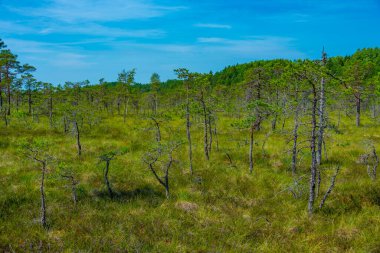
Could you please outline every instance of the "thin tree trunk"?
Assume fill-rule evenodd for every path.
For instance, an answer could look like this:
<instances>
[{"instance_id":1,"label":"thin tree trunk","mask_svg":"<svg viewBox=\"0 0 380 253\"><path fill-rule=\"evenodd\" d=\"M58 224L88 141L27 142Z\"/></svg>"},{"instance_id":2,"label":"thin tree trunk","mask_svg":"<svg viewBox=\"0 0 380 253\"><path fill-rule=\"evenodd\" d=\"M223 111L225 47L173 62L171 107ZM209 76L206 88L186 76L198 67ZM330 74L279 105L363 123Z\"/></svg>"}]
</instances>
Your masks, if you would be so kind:
<instances>
[{"instance_id":1,"label":"thin tree trunk","mask_svg":"<svg viewBox=\"0 0 380 253\"><path fill-rule=\"evenodd\" d=\"M158 96L156 93L155 98L155 106L154 104L155 110L155 114L157 114L158 110Z\"/></svg>"},{"instance_id":2,"label":"thin tree trunk","mask_svg":"<svg viewBox=\"0 0 380 253\"><path fill-rule=\"evenodd\" d=\"M208 150L210 156L211 154L212 148L213 138L212 123L212 119L211 112L212 111L208 110L208 121L209 137L209 141Z\"/></svg>"},{"instance_id":3,"label":"thin tree trunk","mask_svg":"<svg viewBox=\"0 0 380 253\"><path fill-rule=\"evenodd\" d=\"M379 159L377 155L375 147L373 147L372 150L374 162L372 171L373 179L376 180L377 174L377 168L379 164Z\"/></svg>"},{"instance_id":4,"label":"thin tree trunk","mask_svg":"<svg viewBox=\"0 0 380 253\"><path fill-rule=\"evenodd\" d=\"M49 101L49 115L50 127L53 127L53 101L52 96L50 96Z\"/></svg>"},{"instance_id":5,"label":"thin tree trunk","mask_svg":"<svg viewBox=\"0 0 380 253\"><path fill-rule=\"evenodd\" d=\"M322 161L322 146L324 141L324 137L325 121L325 100L326 102L325 95L325 83L326 81L324 77L322 77L321 80L320 100L319 117L318 141L317 144L318 145L317 150L317 155L316 157L317 161L317 165L320 165ZM325 66L327 62L327 55L323 48L322 55L322 65Z\"/></svg>"},{"instance_id":6,"label":"thin tree trunk","mask_svg":"<svg viewBox=\"0 0 380 253\"><path fill-rule=\"evenodd\" d=\"M107 188L108 191L111 198L113 198L114 194L111 188L110 183L108 177L109 170L110 160L106 160L106 166L104 176L105 181Z\"/></svg>"},{"instance_id":7,"label":"thin tree trunk","mask_svg":"<svg viewBox=\"0 0 380 253\"><path fill-rule=\"evenodd\" d=\"M317 170L317 177L316 192L316 197L320 196L319 195L321 182L322 179L321 176L321 172L319 168Z\"/></svg>"},{"instance_id":8,"label":"thin tree trunk","mask_svg":"<svg viewBox=\"0 0 380 253\"><path fill-rule=\"evenodd\" d=\"M63 116L64 131L64 133L67 133L68 131L68 127L69 129L68 125L68 121L66 116Z\"/></svg>"},{"instance_id":9,"label":"thin tree trunk","mask_svg":"<svg viewBox=\"0 0 380 253\"><path fill-rule=\"evenodd\" d=\"M6 128L8 125L7 113L4 111L5 112L0 112L3 113L3 117Z\"/></svg>"},{"instance_id":10,"label":"thin tree trunk","mask_svg":"<svg viewBox=\"0 0 380 253\"><path fill-rule=\"evenodd\" d=\"M192 154L192 149L191 134L190 129L191 125L190 120L190 106L189 89L189 83L187 86L187 95L186 112L186 124L187 136L189 148L189 154L190 170L191 176L193 173Z\"/></svg>"},{"instance_id":11,"label":"thin tree trunk","mask_svg":"<svg viewBox=\"0 0 380 253\"><path fill-rule=\"evenodd\" d=\"M317 161L317 165L320 165L322 161L322 147L324 139L325 118L325 81L324 77L322 77L321 84L320 99L319 118L318 140L317 145L317 155L316 157Z\"/></svg>"},{"instance_id":12,"label":"thin tree trunk","mask_svg":"<svg viewBox=\"0 0 380 253\"><path fill-rule=\"evenodd\" d=\"M77 199L77 187L76 189L77 182L75 180L74 176L70 175L61 175L62 177L67 179L70 180L72 195L72 199L75 206L76 206L77 202L78 202Z\"/></svg>"},{"instance_id":13,"label":"thin tree trunk","mask_svg":"<svg viewBox=\"0 0 380 253\"><path fill-rule=\"evenodd\" d=\"M2 82L2 76L0 73L0 109L2 109L3 105L2 88L2 84L1 86Z\"/></svg>"},{"instance_id":14,"label":"thin tree trunk","mask_svg":"<svg viewBox=\"0 0 380 253\"><path fill-rule=\"evenodd\" d=\"M121 97L118 97L117 102L117 107L118 115L121 115L120 108L121 103L120 98Z\"/></svg>"},{"instance_id":15,"label":"thin tree trunk","mask_svg":"<svg viewBox=\"0 0 380 253\"><path fill-rule=\"evenodd\" d=\"M8 84L7 91L7 97L8 101L7 114L9 117L11 114L11 95L10 84Z\"/></svg>"},{"instance_id":16,"label":"thin tree trunk","mask_svg":"<svg viewBox=\"0 0 380 253\"><path fill-rule=\"evenodd\" d=\"M46 163L44 160L42 163L42 170L40 186L41 200L41 223L44 228L47 228L46 213L46 204L44 187L45 179L46 167Z\"/></svg>"},{"instance_id":17,"label":"thin tree trunk","mask_svg":"<svg viewBox=\"0 0 380 253\"><path fill-rule=\"evenodd\" d=\"M126 122L126 118L128 113L128 105L129 97L128 100L125 96L124 101L124 118L123 116L124 123Z\"/></svg>"},{"instance_id":18,"label":"thin tree trunk","mask_svg":"<svg viewBox=\"0 0 380 253\"><path fill-rule=\"evenodd\" d=\"M361 123L360 119L361 117L361 100L360 95L357 95L356 98L356 126L359 127Z\"/></svg>"},{"instance_id":19,"label":"thin tree trunk","mask_svg":"<svg viewBox=\"0 0 380 253\"><path fill-rule=\"evenodd\" d=\"M272 131L275 131L277 124L278 114L276 111L275 114L273 121L272 119ZM276 88L276 105L278 108L279 104L279 92L277 86Z\"/></svg>"},{"instance_id":20,"label":"thin tree trunk","mask_svg":"<svg viewBox=\"0 0 380 253\"><path fill-rule=\"evenodd\" d=\"M7 83L7 100L8 104L7 111L7 115L10 116L11 114L11 81L9 77L9 68L7 65L6 70L5 79Z\"/></svg>"},{"instance_id":21,"label":"thin tree trunk","mask_svg":"<svg viewBox=\"0 0 380 253\"><path fill-rule=\"evenodd\" d=\"M297 159L298 151L297 147L298 143L298 138L299 118L298 114L299 114L298 110L299 112L298 106L295 113L294 126L293 135L293 139L292 158L292 163L291 165L293 177L296 173L297 167Z\"/></svg>"},{"instance_id":22,"label":"thin tree trunk","mask_svg":"<svg viewBox=\"0 0 380 253\"><path fill-rule=\"evenodd\" d=\"M19 92L17 92L16 95L16 111L19 112L19 105L20 99Z\"/></svg>"},{"instance_id":23,"label":"thin tree trunk","mask_svg":"<svg viewBox=\"0 0 380 253\"><path fill-rule=\"evenodd\" d=\"M209 155L208 138L208 126L207 115L207 111L204 99L203 90L201 93L201 102L203 111L204 125L204 153L207 160L209 160Z\"/></svg>"},{"instance_id":24,"label":"thin tree trunk","mask_svg":"<svg viewBox=\"0 0 380 253\"><path fill-rule=\"evenodd\" d=\"M159 142L161 141L161 133L159 123L154 117L151 117L151 118L154 122L156 129L156 141Z\"/></svg>"},{"instance_id":25,"label":"thin tree trunk","mask_svg":"<svg viewBox=\"0 0 380 253\"><path fill-rule=\"evenodd\" d=\"M284 117L282 125L282 130L283 132L285 127L286 121L286 117Z\"/></svg>"},{"instance_id":26,"label":"thin tree trunk","mask_svg":"<svg viewBox=\"0 0 380 253\"><path fill-rule=\"evenodd\" d=\"M77 198L77 193L76 184L73 178L72 180L72 196L74 205L76 205L78 201Z\"/></svg>"},{"instance_id":27,"label":"thin tree trunk","mask_svg":"<svg viewBox=\"0 0 380 253\"><path fill-rule=\"evenodd\" d=\"M332 191L335 185L336 178L339 172L340 168L341 167L337 167L335 174L333 175L331 179L331 183L321 202L319 206L320 210L322 208L327 198Z\"/></svg>"},{"instance_id":28,"label":"thin tree trunk","mask_svg":"<svg viewBox=\"0 0 380 253\"><path fill-rule=\"evenodd\" d=\"M219 151L219 143L217 130L216 121L214 123L214 133L216 146L216 150Z\"/></svg>"},{"instance_id":29,"label":"thin tree trunk","mask_svg":"<svg viewBox=\"0 0 380 253\"><path fill-rule=\"evenodd\" d=\"M28 91L28 112L30 116L32 113L32 98L31 89L29 86Z\"/></svg>"},{"instance_id":30,"label":"thin tree trunk","mask_svg":"<svg viewBox=\"0 0 380 253\"><path fill-rule=\"evenodd\" d=\"M75 132L76 130L77 149L78 151L78 156L81 156L82 151L82 147L80 141L80 133L78 124L76 120L74 122Z\"/></svg>"},{"instance_id":31,"label":"thin tree trunk","mask_svg":"<svg viewBox=\"0 0 380 253\"><path fill-rule=\"evenodd\" d=\"M253 139L254 135L254 124L252 123L250 130L250 141L249 158L249 172L252 173L253 171L253 153L254 137Z\"/></svg>"},{"instance_id":32,"label":"thin tree trunk","mask_svg":"<svg viewBox=\"0 0 380 253\"><path fill-rule=\"evenodd\" d=\"M299 122L299 118L300 104L298 100L298 86L296 83L295 96L295 100L296 104L294 120L293 139L292 158L291 168L292 170L292 175L295 176L297 169L297 165L298 147L297 149L298 143L298 134Z\"/></svg>"},{"instance_id":33,"label":"thin tree trunk","mask_svg":"<svg viewBox=\"0 0 380 253\"><path fill-rule=\"evenodd\" d=\"M165 172L165 176L164 181L165 179L165 186L164 184L166 197L168 199L170 198L169 185L169 168L168 166Z\"/></svg>"},{"instance_id":34,"label":"thin tree trunk","mask_svg":"<svg viewBox=\"0 0 380 253\"><path fill-rule=\"evenodd\" d=\"M312 84L313 91L313 95L312 116L312 120L311 141L311 153L312 159L311 166L310 171L311 169L310 187L309 192L308 211L310 216L313 212L313 210L315 199L316 177L317 168L316 153L316 131L317 123L316 119L317 107L317 93L316 89L315 84Z\"/></svg>"}]
</instances>

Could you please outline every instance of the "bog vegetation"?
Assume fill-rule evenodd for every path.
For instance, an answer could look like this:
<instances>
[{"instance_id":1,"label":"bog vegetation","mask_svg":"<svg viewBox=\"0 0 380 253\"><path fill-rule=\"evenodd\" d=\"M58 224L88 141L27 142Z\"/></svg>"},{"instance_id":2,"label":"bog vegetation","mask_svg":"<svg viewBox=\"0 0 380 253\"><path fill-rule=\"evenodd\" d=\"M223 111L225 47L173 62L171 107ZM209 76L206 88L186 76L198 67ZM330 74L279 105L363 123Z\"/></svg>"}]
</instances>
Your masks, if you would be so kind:
<instances>
[{"instance_id":1,"label":"bog vegetation","mask_svg":"<svg viewBox=\"0 0 380 253\"><path fill-rule=\"evenodd\" d=\"M380 188L378 176L380 128L380 48L363 49L350 56L329 58L323 50L319 60L281 60L259 61L228 67L218 73L195 73L183 68L174 70L178 79L162 82L155 72L149 84L139 84L134 81L135 70L121 71L115 83L100 79L98 85L85 81L55 85L35 80L33 66L19 63L15 54L0 40L0 241L0 251L11 252L277 252L322 252L339 251L380 252Z\"/></svg>"}]
</instances>

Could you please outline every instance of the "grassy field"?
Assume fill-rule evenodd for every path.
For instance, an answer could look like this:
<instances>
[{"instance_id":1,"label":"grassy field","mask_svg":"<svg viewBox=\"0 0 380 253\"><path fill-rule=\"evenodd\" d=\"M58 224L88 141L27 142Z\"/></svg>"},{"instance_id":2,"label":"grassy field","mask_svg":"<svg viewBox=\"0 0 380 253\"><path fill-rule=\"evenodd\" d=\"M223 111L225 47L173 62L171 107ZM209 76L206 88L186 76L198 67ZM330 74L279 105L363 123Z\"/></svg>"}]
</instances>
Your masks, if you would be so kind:
<instances>
[{"instance_id":1,"label":"grassy field","mask_svg":"<svg viewBox=\"0 0 380 253\"><path fill-rule=\"evenodd\" d=\"M248 252L380 252L380 181L372 181L367 174L365 165L358 163L359 156L367 151L365 140L371 140L379 151L380 127L368 119L363 120L363 127L357 128L349 118L343 118L339 129L341 134L328 130L327 145L327 158L321 166L322 182L315 212L311 218L307 212L310 149L305 149L298 167L297 186L290 170L290 135L292 120L288 119L284 130L279 129L268 136L269 124L255 134L254 167L253 175L248 173L248 132L231 127L232 119L220 116L218 123L218 134L219 151L213 146L210 162L203 156L202 127L201 122L194 122L192 129L194 141L194 176L189 175L186 143L173 153L174 163L170 171L171 198L166 200L164 189L142 161L142 157L155 140L155 132L151 121L130 115L125 124L121 117L108 118L92 128L85 127L82 133L83 156L78 159L74 136L62 133L61 128L50 129L47 121L35 122L13 120L10 127L0 126L0 251L9 252ZM48 230L43 229L39 223L40 207L39 179L40 175L39 164L25 158L16 146L24 138L44 138L50 142L50 153L55 157L71 165L79 182L78 189L78 204L74 206L68 181L61 178L56 162L49 163L46 182ZM102 176L104 163L98 163L101 153L128 146L128 152L111 161L110 180L117 197L112 199L108 196ZM162 124L162 141L177 139L186 140L184 120L177 118ZM330 183L330 178L339 163L341 167L335 186L324 207L319 210L317 206ZM299 192L299 197L295 198L289 189ZM267 137L267 141L263 149L262 144ZM233 159L231 164L226 153Z\"/></svg>"}]
</instances>

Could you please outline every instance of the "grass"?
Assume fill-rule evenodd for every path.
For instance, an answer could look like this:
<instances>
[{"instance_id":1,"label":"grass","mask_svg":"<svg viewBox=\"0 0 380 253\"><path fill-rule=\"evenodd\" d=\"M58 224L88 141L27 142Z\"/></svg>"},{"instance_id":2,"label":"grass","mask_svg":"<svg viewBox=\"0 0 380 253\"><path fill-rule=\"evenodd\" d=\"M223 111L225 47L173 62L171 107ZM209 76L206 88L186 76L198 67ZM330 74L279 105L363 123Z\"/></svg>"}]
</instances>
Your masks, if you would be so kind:
<instances>
[{"instance_id":1,"label":"grass","mask_svg":"<svg viewBox=\"0 0 380 253\"><path fill-rule=\"evenodd\" d=\"M268 139L263 153L261 148L269 125L256 135L254 174L248 174L248 146L245 141L249 135L244 131L235 129L230 125L232 120L221 116L218 123L219 133L219 152L214 145L210 161L206 161L203 154L201 122L194 121L192 126L195 176L191 177L188 168L186 144L174 153L175 164L170 171L171 198L167 200L163 189L142 161L142 157L154 141L155 133L150 121L137 116L129 116L126 124L121 117L106 118L98 126L84 128L82 136L83 157L77 158L74 136L62 134L60 126L51 130L43 119L38 123L12 121L10 127L1 126L0 155L0 250L7 252L183 252L380 252L380 188L379 181L373 181L368 177L365 166L357 163L358 156L367 151L363 139L372 140L379 151L380 127L367 119L363 122L364 126L357 129L349 118L342 119L340 129L342 133L328 132L327 145L328 160L322 165L322 186L316 207L328 186L336 164L341 164L342 168L333 191L322 210L317 210L311 218L307 213L309 158L307 148L299 165L298 177L305 175L299 182L300 198L294 198L288 188L294 187L292 174L290 170L290 144L286 143L292 122L288 120L285 132L280 129L272 133ZM46 182L48 230L44 230L39 223L39 168L37 164L23 158L16 147L20 139L42 137L51 142L50 153L71 165L79 181L78 190L79 203L74 207L68 182L57 176L57 165L50 164ZM110 181L117 196L113 199L109 199L102 177L103 163L98 163L100 153L128 146L129 152L110 162ZM184 121L178 118L162 124L163 140L179 139L186 141ZM230 164L226 153L230 154L234 167Z\"/></svg>"}]
</instances>

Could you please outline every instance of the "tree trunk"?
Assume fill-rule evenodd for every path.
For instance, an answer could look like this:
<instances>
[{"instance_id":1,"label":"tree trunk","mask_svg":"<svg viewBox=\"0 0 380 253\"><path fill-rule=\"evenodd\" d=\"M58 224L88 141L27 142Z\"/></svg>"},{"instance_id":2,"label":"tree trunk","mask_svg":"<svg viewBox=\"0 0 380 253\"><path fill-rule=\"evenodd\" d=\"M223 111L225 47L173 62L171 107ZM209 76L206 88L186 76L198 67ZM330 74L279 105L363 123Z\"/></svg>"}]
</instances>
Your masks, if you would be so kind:
<instances>
[{"instance_id":1,"label":"tree trunk","mask_svg":"<svg viewBox=\"0 0 380 253\"><path fill-rule=\"evenodd\" d=\"M114 194L111 188L110 183L108 178L108 174L109 170L110 160L106 160L106 166L105 170L104 177L108 192L110 196L110 198L113 198Z\"/></svg>"},{"instance_id":2,"label":"tree trunk","mask_svg":"<svg viewBox=\"0 0 380 253\"><path fill-rule=\"evenodd\" d=\"M249 172L252 173L253 171L253 153L254 137L253 139L254 135L254 124L252 123L250 130L250 141L249 158Z\"/></svg>"},{"instance_id":3,"label":"tree trunk","mask_svg":"<svg viewBox=\"0 0 380 253\"><path fill-rule=\"evenodd\" d=\"M207 160L209 160L209 156L208 139L208 126L207 115L207 111L204 99L203 92L201 92L201 102L203 111L204 125L204 153Z\"/></svg>"},{"instance_id":4,"label":"tree trunk","mask_svg":"<svg viewBox=\"0 0 380 253\"><path fill-rule=\"evenodd\" d=\"M155 102L154 100L155 104L154 106L155 108L155 114L157 114L158 110L158 97L156 93L155 98Z\"/></svg>"},{"instance_id":5,"label":"tree trunk","mask_svg":"<svg viewBox=\"0 0 380 253\"><path fill-rule=\"evenodd\" d=\"M4 120L5 125L7 128L8 124L7 113L5 111L3 112L0 111L0 113L4 114L2 115Z\"/></svg>"},{"instance_id":6,"label":"tree trunk","mask_svg":"<svg viewBox=\"0 0 380 253\"><path fill-rule=\"evenodd\" d=\"M275 115L272 121L272 131L275 131L276 129L277 124L278 114L279 113L275 112ZM278 108L279 104L279 91L277 87L276 88L276 105Z\"/></svg>"},{"instance_id":7,"label":"tree trunk","mask_svg":"<svg viewBox=\"0 0 380 253\"><path fill-rule=\"evenodd\" d=\"M75 181L73 176L71 179L72 183L71 181L72 195L72 197L74 205L76 205L78 201L77 198L77 192L76 185L77 183Z\"/></svg>"},{"instance_id":8,"label":"tree trunk","mask_svg":"<svg viewBox=\"0 0 380 253\"><path fill-rule=\"evenodd\" d=\"M31 115L32 113L32 98L31 87L29 87L28 90L28 114Z\"/></svg>"},{"instance_id":9,"label":"tree trunk","mask_svg":"<svg viewBox=\"0 0 380 253\"><path fill-rule=\"evenodd\" d=\"M80 133L78 124L76 120L74 122L75 132L76 130L77 149L78 151L78 156L81 156L82 150L81 144L80 141Z\"/></svg>"},{"instance_id":10,"label":"tree trunk","mask_svg":"<svg viewBox=\"0 0 380 253\"><path fill-rule=\"evenodd\" d=\"M50 96L49 101L49 115L50 127L53 127L53 100L52 96Z\"/></svg>"},{"instance_id":11,"label":"tree trunk","mask_svg":"<svg viewBox=\"0 0 380 253\"><path fill-rule=\"evenodd\" d=\"M340 168L341 167L337 167L335 174L333 175L331 179L331 183L321 202L319 206L320 210L322 208L327 198L332 191L335 185L336 178L339 172Z\"/></svg>"},{"instance_id":12,"label":"tree trunk","mask_svg":"<svg viewBox=\"0 0 380 253\"><path fill-rule=\"evenodd\" d=\"M294 122L293 139L292 158L292 163L291 165L293 177L296 173L297 167L297 159L298 151L297 147L298 143L298 137L299 119L299 111L298 106L296 109Z\"/></svg>"},{"instance_id":13,"label":"tree trunk","mask_svg":"<svg viewBox=\"0 0 380 253\"><path fill-rule=\"evenodd\" d=\"M11 95L10 84L9 82L7 89L7 102L8 100L7 115L10 116L11 114Z\"/></svg>"},{"instance_id":14,"label":"tree trunk","mask_svg":"<svg viewBox=\"0 0 380 253\"><path fill-rule=\"evenodd\" d=\"M208 149L209 155L211 155L213 139L212 123L212 119L211 112L212 111L208 110L208 124L209 136L209 140Z\"/></svg>"},{"instance_id":15,"label":"tree trunk","mask_svg":"<svg viewBox=\"0 0 380 253\"><path fill-rule=\"evenodd\" d=\"M360 95L357 95L356 98L356 126L359 127L361 123L360 121L361 113L361 100Z\"/></svg>"},{"instance_id":16,"label":"tree trunk","mask_svg":"<svg viewBox=\"0 0 380 253\"><path fill-rule=\"evenodd\" d=\"M44 160L42 163L41 180L40 184L41 202L41 223L44 228L47 228L46 213L46 203L45 196L44 185L46 169L46 163Z\"/></svg>"},{"instance_id":17,"label":"tree trunk","mask_svg":"<svg viewBox=\"0 0 380 253\"><path fill-rule=\"evenodd\" d=\"M159 123L154 117L151 117L151 118L154 122L156 129L156 141L159 143L161 140L161 133Z\"/></svg>"},{"instance_id":18,"label":"tree trunk","mask_svg":"<svg viewBox=\"0 0 380 253\"><path fill-rule=\"evenodd\" d=\"M282 131L284 131L285 126L286 122L286 118L285 115L283 120L282 127Z\"/></svg>"},{"instance_id":19,"label":"tree trunk","mask_svg":"<svg viewBox=\"0 0 380 253\"><path fill-rule=\"evenodd\" d=\"M322 147L324 139L325 118L325 79L326 78L322 77L321 84L320 99L319 118L318 140L317 145L318 146L317 150L317 154L316 158L317 162L317 165L320 165L322 161Z\"/></svg>"},{"instance_id":20,"label":"tree trunk","mask_svg":"<svg viewBox=\"0 0 380 253\"><path fill-rule=\"evenodd\" d=\"M214 123L214 133L216 146L216 150L219 151L219 143L217 130L216 121Z\"/></svg>"},{"instance_id":21,"label":"tree trunk","mask_svg":"<svg viewBox=\"0 0 380 253\"><path fill-rule=\"evenodd\" d=\"M166 198L168 199L170 198L169 185L169 168L167 168L165 174L165 182L164 186L165 188Z\"/></svg>"},{"instance_id":22,"label":"tree trunk","mask_svg":"<svg viewBox=\"0 0 380 253\"><path fill-rule=\"evenodd\" d=\"M19 108L20 98L19 92L15 93L17 94L16 97L16 111L19 112Z\"/></svg>"},{"instance_id":23,"label":"tree trunk","mask_svg":"<svg viewBox=\"0 0 380 253\"><path fill-rule=\"evenodd\" d=\"M124 118L123 116L124 120L124 124L126 122L126 118L128 113L128 105L129 97L128 100L125 96L124 101Z\"/></svg>"},{"instance_id":24,"label":"tree trunk","mask_svg":"<svg viewBox=\"0 0 380 253\"><path fill-rule=\"evenodd\" d=\"M258 121L256 126L258 131L262 130L261 129L261 114L259 110L257 108L256 111L256 115L259 120ZM257 90L257 100L261 100L261 83L262 82L258 81ZM259 77L260 79L260 76Z\"/></svg>"},{"instance_id":25,"label":"tree trunk","mask_svg":"<svg viewBox=\"0 0 380 253\"><path fill-rule=\"evenodd\" d=\"M186 124L187 136L189 148L189 154L190 170L191 176L193 173L192 154L192 149L191 134L190 129L191 125L190 120L190 108L189 91L189 87L187 84L187 95L186 112Z\"/></svg>"},{"instance_id":26,"label":"tree trunk","mask_svg":"<svg viewBox=\"0 0 380 253\"><path fill-rule=\"evenodd\" d=\"M2 109L3 105L2 88L2 84L1 86L2 82L2 76L0 73L0 109Z\"/></svg>"},{"instance_id":27,"label":"tree trunk","mask_svg":"<svg viewBox=\"0 0 380 253\"><path fill-rule=\"evenodd\" d=\"M313 212L313 208L315 199L316 177L317 168L316 153L316 131L317 123L316 119L317 107L317 94L315 84L312 84L313 91L313 95L312 116L312 123L311 138L310 142L312 160L311 165L311 171L310 186L309 193L308 210L310 216Z\"/></svg>"},{"instance_id":28,"label":"tree trunk","mask_svg":"<svg viewBox=\"0 0 380 253\"><path fill-rule=\"evenodd\" d=\"M69 129L68 125L68 121L66 116L63 116L64 131L64 133L67 133L68 131L68 127Z\"/></svg>"}]
</instances>

